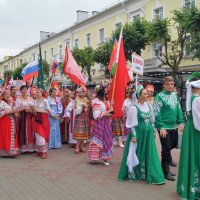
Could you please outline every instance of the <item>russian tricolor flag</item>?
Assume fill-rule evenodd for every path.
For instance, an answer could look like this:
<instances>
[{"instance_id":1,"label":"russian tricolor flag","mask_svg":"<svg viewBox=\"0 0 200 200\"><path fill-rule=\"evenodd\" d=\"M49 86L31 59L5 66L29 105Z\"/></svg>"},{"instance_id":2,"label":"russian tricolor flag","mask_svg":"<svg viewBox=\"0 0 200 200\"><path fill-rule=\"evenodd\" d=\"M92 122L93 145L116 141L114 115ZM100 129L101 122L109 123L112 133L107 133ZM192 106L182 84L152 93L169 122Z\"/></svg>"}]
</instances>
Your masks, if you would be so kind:
<instances>
[{"instance_id":1,"label":"russian tricolor flag","mask_svg":"<svg viewBox=\"0 0 200 200\"><path fill-rule=\"evenodd\" d=\"M32 79L34 77L38 77L39 64L38 61L35 61L28 63L23 69L21 73L21 77L22 76L24 81Z\"/></svg>"}]
</instances>

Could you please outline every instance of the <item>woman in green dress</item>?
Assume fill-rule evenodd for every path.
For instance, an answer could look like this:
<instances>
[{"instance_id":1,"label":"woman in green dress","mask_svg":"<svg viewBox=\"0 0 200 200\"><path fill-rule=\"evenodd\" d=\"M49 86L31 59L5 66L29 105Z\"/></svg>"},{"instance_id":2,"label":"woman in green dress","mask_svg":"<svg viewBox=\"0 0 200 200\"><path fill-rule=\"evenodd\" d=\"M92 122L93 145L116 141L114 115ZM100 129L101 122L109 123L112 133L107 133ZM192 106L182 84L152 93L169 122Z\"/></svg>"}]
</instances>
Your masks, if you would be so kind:
<instances>
[{"instance_id":1,"label":"woman in green dress","mask_svg":"<svg viewBox=\"0 0 200 200\"><path fill-rule=\"evenodd\" d=\"M118 176L118 180L126 180L126 179L134 181L141 180L147 181L147 183L152 184L164 184L165 182L164 177L159 158L155 142L155 133L154 122L155 120L152 107L150 104L146 103L148 96L147 92L142 86L138 86L137 92L136 93L138 98L138 102L134 106L130 107L127 113L126 127L131 129L130 133L128 136L121 165L120 170Z\"/></svg>"},{"instance_id":2,"label":"woman in green dress","mask_svg":"<svg viewBox=\"0 0 200 200\"><path fill-rule=\"evenodd\" d=\"M200 199L200 73L195 71L189 78L186 84L187 92L186 106L187 116L187 121L183 133L182 140L182 144L180 156L178 175L177 186L177 192L181 197L181 199L188 200L193 200Z\"/></svg>"}]
</instances>

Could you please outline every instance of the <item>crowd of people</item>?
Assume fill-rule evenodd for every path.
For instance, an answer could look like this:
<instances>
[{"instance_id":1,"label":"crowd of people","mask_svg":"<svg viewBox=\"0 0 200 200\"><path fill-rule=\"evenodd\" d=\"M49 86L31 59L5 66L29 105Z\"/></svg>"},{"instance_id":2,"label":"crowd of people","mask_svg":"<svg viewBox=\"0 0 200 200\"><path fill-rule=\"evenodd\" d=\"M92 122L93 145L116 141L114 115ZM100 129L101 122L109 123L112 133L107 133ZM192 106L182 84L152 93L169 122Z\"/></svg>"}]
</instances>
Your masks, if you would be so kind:
<instances>
[{"instance_id":1,"label":"crowd of people","mask_svg":"<svg viewBox=\"0 0 200 200\"><path fill-rule=\"evenodd\" d=\"M177 192L182 198L191 200L200 199L200 101L200 73L197 72L192 74L186 84L187 90L187 99L186 104L187 116L185 121L177 94L174 90L174 81L172 77L168 76L164 78L163 83L164 89L153 98L154 86L149 84L145 86L138 84L129 84L126 90L126 97L122 106L123 116L115 118L113 109L114 101L108 98L110 82L105 80L92 92L86 90L80 86L75 92L64 88L62 95L58 97L56 89L52 88L47 92L35 87L35 93L28 94L28 87L24 85L20 88L21 96L16 96L17 89L14 85L8 90L4 90L1 95L0 104L0 156L15 157L23 153L29 153L34 152L44 160L47 156L48 149L54 149L61 148L63 143L67 143L75 147L74 153L77 154L88 152L88 158L92 163L102 161L107 166L111 165L109 160L113 158L115 145L119 145L124 150L122 160L118 175L118 180L130 180L134 181L141 180L145 181L150 184L163 185L166 179L174 182L176 174L172 173L170 168L178 165L173 161L172 150L178 146L178 131L183 132L182 145L180 157L177 186ZM161 145L161 163L160 161L155 139L158 134Z\"/></svg>"}]
</instances>

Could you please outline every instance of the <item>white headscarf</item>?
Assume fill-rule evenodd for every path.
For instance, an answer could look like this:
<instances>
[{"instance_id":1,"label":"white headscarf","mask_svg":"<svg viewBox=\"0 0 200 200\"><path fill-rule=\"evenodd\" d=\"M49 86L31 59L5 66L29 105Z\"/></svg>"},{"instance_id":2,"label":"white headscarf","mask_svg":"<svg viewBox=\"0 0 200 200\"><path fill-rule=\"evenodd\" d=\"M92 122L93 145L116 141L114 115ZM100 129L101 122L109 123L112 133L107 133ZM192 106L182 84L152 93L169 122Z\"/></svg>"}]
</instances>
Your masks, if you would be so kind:
<instances>
[{"instance_id":1,"label":"white headscarf","mask_svg":"<svg viewBox=\"0 0 200 200\"><path fill-rule=\"evenodd\" d=\"M200 80L189 82L189 79L186 83L187 94L186 95L186 111L189 111L187 112L191 111L191 102L192 90L192 86L195 88L200 88Z\"/></svg>"}]
</instances>

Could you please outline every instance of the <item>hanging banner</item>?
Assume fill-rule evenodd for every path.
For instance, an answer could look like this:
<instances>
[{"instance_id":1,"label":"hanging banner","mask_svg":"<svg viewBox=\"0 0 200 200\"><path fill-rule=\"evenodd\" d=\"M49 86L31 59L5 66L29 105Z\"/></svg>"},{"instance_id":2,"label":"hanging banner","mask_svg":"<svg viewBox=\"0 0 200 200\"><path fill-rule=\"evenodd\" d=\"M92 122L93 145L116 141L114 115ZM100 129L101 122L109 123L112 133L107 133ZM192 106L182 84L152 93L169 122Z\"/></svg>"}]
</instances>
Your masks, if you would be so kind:
<instances>
[{"instance_id":1,"label":"hanging banner","mask_svg":"<svg viewBox=\"0 0 200 200\"><path fill-rule=\"evenodd\" d=\"M139 75L143 75L144 61L144 59L140 56L134 53L132 55L132 64L131 71Z\"/></svg>"}]
</instances>

